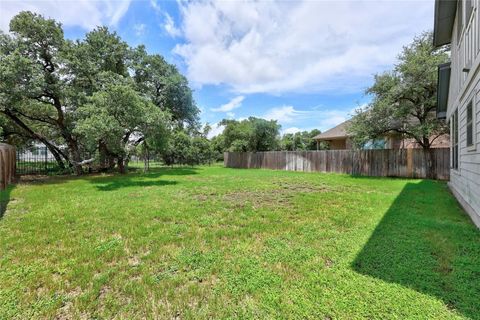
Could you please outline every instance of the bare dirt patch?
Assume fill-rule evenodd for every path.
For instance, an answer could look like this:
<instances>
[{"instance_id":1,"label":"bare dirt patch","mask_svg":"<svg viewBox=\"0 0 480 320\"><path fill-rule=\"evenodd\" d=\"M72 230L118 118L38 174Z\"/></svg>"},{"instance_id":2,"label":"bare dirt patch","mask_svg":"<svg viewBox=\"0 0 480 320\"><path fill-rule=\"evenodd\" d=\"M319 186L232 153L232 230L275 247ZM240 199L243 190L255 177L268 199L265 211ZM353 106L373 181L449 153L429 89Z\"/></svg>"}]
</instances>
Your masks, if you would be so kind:
<instances>
[{"instance_id":1,"label":"bare dirt patch","mask_svg":"<svg viewBox=\"0 0 480 320\"><path fill-rule=\"evenodd\" d=\"M333 267L334 263L333 260L332 260L329 258L325 258L324 262L325 266L325 267L329 268Z\"/></svg>"},{"instance_id":2,"label":"bare dirt patch","mask_svg":"<svg viewBox=\"0 0 480 320\"><path fill-rule=\"evenodd\" d=\"M142 192L132 192L128 194L128 197L131 198L140 198L144 195L143 194Z\"/></svg>"},{"instance_id":3,"label":"bare dirt patch","mask_svg":"<svg viewBox=\"0 0 480 320\"><path fill-rule=\"evenodd\" d=\"M98 299L100 300L104 300L108 294L112 291L110 287L108 286L102 286L99 292Z\"/></svg>"},{"instance_id":4,"label":"bare dirt patch","mask_svg":"<svg viewBox=\"0 0 480 320\"><path fill-rule=\"evenodd\" d=\"M314 185L306 183L290 182L281 181L277 181L273 183L278 189L283 190L283 192L290 193L309 193L326 192L331 190L325 186L321 185Z\"/></svg>"},{"instance_id":5,"label":"bare dirt patch","mask_svg":"<svg viewBox=\"0 0 480 320\"><path fill-rule=\"evenodd\" d=\"M73 300L78 297L83 293L82 289L79 287L77 287L67 292L66 296L66 300L62 305L57 311L57 313L55 317L56 320L62 320L73 319L74 317L74 304Z\"/></svg>"},{"instance_id":6,"label":"bare dirt patch","mask_svg":"<svg viewBox=\"0 0 480 320\"><path fill-rule=\"evenodd\" d=\"M272 208L279 207L288 207L292 205L295 195L301 193L316 193L329 191L328 187L315 185L281 181L274 181L272 189L252 190L240 190L223 194L219 194L213 191L210 191L194 196L197 201L202 202L213 200L220 200L226 202L230 206L236 208L243 208L247 206L251 206L255 209L261 207L268 207Z\"/></svg>"},{"instance_id":7,"label":"bare dirt patch","mask_svg":"<svg viewBox=\"0 0 480 320\"><path fill-rule=\"evenodd\" d=\"M132 256L128 258L128 262L129 266L133 267L137 267L138 266L141 264L141 261L139 257L135 256Z\"/></svg>"},{"instance_id":8,"label":"bare dirt patch","mask_svg":"<svg viewBox=\"0 0 480 320\"><path fill-rule=\"evenodd\" d=\"M271 207L290 206L292 203L293 194L286 193L281 190L272 190L270 191L241 191L229 193L222 196L222 200L226 202L231 206L237 208L242 208L250 204L253 208L266 207Z\"/></svg>"},{"instance_id":9,"label":"bare dirt patch","mask_svg":"<svg viewBox=\"0 0 480 320\"><path fill-rule=\"evenodd\" d=\"M52 179L50 176L46 175L23 175L19 178L18 183L21 184L27 184L38 183L42 183L50 179Z\"/></svg>"}]
</instances>

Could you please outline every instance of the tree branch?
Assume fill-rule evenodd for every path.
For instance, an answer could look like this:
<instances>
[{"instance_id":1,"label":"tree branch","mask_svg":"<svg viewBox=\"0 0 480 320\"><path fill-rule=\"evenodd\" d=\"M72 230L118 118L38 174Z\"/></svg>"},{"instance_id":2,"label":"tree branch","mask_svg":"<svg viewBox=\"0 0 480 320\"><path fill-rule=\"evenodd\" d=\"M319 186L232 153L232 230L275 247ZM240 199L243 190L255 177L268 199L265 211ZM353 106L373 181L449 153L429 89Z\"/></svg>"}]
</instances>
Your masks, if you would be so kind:
<instances>
[{"instance_id":1,"label":"tree branch","mask_svg":"<svg viewBox=\"0 0 480 320\"><path fill-rule=\"evenodd\" d=\"M22 112L15 110L15 112L24 117L28 119L33 121L37 121L48 124L54 126L56 125L55 121L56 120L49 117L45 118L39 118L27 115Z\"/></svg>"}]
</instances>

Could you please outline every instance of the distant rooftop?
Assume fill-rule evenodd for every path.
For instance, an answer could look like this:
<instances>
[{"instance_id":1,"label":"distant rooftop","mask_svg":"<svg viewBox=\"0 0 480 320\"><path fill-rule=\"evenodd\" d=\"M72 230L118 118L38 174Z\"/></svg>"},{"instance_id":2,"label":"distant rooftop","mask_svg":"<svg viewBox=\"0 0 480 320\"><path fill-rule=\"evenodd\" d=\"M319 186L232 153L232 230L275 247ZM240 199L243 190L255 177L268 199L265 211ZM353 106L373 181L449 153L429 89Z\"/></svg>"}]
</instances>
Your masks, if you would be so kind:
<instances>
[{"instance_id":1,"label":"distant rooftop","mask_svg":"<svg viewBox=\"0 0 480 320\"><path fill-rule=\"evenodd\" d=\"M347 130L346 130L350 121L351 120L348 120L316 136L312 139L319 140L329 140L342 139L348 137Z\"/></svg>"}]
</instances>

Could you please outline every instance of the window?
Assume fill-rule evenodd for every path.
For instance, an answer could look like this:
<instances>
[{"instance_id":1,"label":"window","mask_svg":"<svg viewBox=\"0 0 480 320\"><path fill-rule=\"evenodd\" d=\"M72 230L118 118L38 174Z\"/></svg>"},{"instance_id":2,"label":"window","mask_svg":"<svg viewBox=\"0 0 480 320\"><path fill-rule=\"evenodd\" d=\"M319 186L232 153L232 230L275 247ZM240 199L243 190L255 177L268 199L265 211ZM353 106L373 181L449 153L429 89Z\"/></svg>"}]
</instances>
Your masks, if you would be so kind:
<instances>
[{"instance_id":1,"label":"window","mask_svg":"<svg viewBox=\"0 0 480 320\"><path fill-rule=\"evenodd\" d=\"M474 139L474 110L472 101L467 105L466 116L466 143L467 147L473 147L475 142Z\"/></svg>"},{"instance_id":2,"label":"window","mask_svg":"<svg viewBox=\"0 0 480 320\"><path fill-rule=\"evenodd\" d=\"M438 66L437 99L437 106L436 111L438 119L446 119L449 91L451 70L451 63L446 63Z\"/></svg>"},{"instance_id":3,"label":"window","mask_svg":"<svg viewBox=\"0 0 480 320\"><path fill-rule=\"evenodd\" d=\"M378 139L373 139L368 141L364 144L363 149L367 150L386 149L386 142L385 138L376 138Z\"/></svg>"},{"instance_id":4,"label":"window","mask_svg":"<svg viewBox=\"0 0 480 320\"><path fill-rule=\"evenodd\" d=\"M451 137L452 137L451 141L452 145L451 149L452 157L452 162L451 167L454 169L458 169L458 149L459 151L458 144L458 108L454 113L451 119L451 130L452 134Z\"/></svg>"},{"instance_id":5,"label":"window","mask_svg":"<svg viewBox=\"0 0 480 320\"><path fill-rule=\"evenodd\" d=\"M463 1L458 1L457 4L457 42L459 43L463 28L463 5Z\"/></svg>"}]
</instances>

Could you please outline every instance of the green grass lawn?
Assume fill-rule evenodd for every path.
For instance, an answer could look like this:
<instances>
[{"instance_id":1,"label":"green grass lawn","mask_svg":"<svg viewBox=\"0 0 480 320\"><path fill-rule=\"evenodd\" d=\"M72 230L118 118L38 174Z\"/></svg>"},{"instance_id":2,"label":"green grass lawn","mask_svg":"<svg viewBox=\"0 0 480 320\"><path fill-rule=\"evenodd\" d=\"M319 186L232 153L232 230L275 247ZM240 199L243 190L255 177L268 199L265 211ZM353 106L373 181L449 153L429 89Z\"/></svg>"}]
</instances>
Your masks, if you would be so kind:
<instances>
[{"instance_id":1,"label":"green grass lawn","mask_svg":"<svg viewBox=\"0 0 480 320\"><path fill-rule=\"evenodd\" d=\"M231 169L213 166L197 168L155 169L149 174L100 175L77 178L53 177L20 183L1 193L3 215L0 219L0 319L142 318L195 319L219 318L300 319L480 319L480 233L461 210L444 182L421 180L362 178L331 174Z\"/></svg>"}]
</instances>

